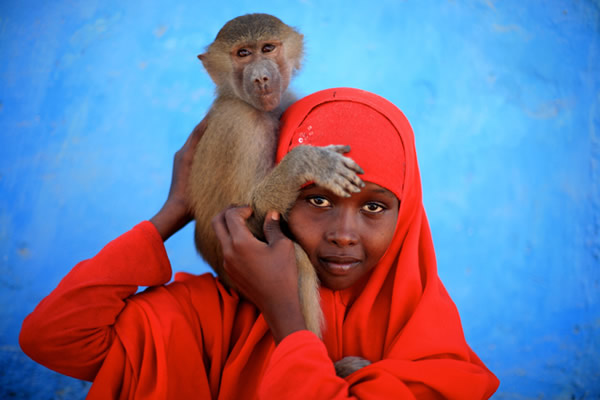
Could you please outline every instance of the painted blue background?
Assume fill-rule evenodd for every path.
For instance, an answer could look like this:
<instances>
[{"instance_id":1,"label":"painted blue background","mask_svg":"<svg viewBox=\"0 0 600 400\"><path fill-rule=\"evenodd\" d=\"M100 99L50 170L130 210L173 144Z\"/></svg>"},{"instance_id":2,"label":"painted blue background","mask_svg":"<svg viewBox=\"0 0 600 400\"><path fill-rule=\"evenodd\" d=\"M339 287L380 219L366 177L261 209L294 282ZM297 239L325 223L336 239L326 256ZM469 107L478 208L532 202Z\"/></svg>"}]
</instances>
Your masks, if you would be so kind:
<instances>
[{"instance_id":1,"label":"painted blue background","mask_svg":"<svg viewBox=\"0 0 600 400\"><path fill-rule=\"evenodd\" d=\"M0 11L0 398L82 399L88 385L54 373L32 362L19 350L17 338L23 317L49 292L76 262L93 255L108 241L159 210L169 188L172 157L212 102L213 86L196 57L228 19L249 12L270 12L304 33L306 42L305 66L292 85L301 96L326 87L353 86L376 92L402 108L415 129L427 210L432 228L442 278L459 308L468 342L502 381L495 399L600 399L600 7L597 1L474 1L259 1L179 2L3 0ZM205 271L193 249L191 225L166 243L175 270Z\"/></svg>"}]
</instances>

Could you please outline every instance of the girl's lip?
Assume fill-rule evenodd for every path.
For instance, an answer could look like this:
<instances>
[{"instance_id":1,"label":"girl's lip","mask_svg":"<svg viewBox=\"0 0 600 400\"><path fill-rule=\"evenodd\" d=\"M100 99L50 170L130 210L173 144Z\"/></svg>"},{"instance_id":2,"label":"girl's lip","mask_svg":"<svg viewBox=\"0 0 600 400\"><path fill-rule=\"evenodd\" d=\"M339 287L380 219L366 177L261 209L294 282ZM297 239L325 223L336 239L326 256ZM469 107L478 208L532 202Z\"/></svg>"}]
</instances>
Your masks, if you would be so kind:
<instances>
[{"instance_id":1,"label":"girl's lip","mask_svg":"<svg viewBox=\"0 0 600 400\"><path fill-rule=\"evenodd\" d=\"M330 257L323 257L319 258L321 264L325 270L333 275L346 275L353 269L361 263L361 260L353 257L347 257L334 256Z\"/></svg>"}]
</instances>

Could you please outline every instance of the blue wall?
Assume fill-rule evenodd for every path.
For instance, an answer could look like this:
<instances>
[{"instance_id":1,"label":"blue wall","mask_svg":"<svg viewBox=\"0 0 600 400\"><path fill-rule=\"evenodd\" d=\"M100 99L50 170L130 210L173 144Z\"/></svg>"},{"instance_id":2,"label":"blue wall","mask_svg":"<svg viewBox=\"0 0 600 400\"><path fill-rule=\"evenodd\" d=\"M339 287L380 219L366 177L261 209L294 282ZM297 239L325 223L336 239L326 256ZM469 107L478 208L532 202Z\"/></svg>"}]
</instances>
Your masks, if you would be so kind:
<instances>
[{"instance_id":1,"label":"blue wall","mask_svg":"<svg viewBox=\"0 0 600 400\"><path fill-rule=\"evenodd\" d=\"M214 89L196 57L228 19L247 12L270 12L304 32L307 47L305 66L293 84L299 95L334 86L353 86L376 92L402 108L415 129L424 189L424 199L432 227L441 275L460 310L468 342L502 381L495 399L600 399L600 9L597 1L430 1L329 1L279 1L161 2L4 0L0 5L0 398L82 399L88 385L56 374L30 361L18 348L17 337L22 319L77 261L91 256L111 239L158 211L169 188L172 156L207 110ZM191 226L166 243L175 269L202 273L205 269L194 252Z\"/></svg>"}]
</instances>

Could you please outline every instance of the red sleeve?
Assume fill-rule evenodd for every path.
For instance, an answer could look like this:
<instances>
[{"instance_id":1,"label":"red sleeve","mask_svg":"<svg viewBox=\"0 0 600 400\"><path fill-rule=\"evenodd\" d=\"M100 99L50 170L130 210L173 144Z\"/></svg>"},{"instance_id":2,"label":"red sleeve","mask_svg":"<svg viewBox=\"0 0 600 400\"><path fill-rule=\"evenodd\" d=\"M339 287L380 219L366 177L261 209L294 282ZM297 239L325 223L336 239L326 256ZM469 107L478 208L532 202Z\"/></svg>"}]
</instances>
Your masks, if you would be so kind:
<instances>
[{"instance_id":1,"label":"red sleeve","mask_svg":"<svg viewBox=\"0 0 600 400\"><path fill-rule=\"evenodd\" d=\"M336 376L332 361L329 357L325 345L312 333L308 331L298 331L287 336L280 342L273 353L269 362L259 390L259 399L275 399L279 398L294 399L342 399L353 398L348 396L348 384L344 379Z\"/></svg>"},{"instance_id":2,"label":"red sleeve","mask_svg":"<svg viewBox=\"0 0 600 400\"><path fill-rule=\"evenodd\" d=\"M299 331L288 336L282 340L273 353L264 375L259 391L260 399L304 399L308 398L317 400L366 399L450 399L485 398L489 397L489 376L485 370L476 365L458 360L427 359L415 361L385 359L363 368L344 379L337 376L332 362L323 343L310 331ZM426 385L422 380L425 374L430 378ZM442 389L449 385L453 388L450 392Z\"/></svg>"},{"instance_id":3,"label":"red sleeve","mask_svg":"<svg viewBox=\"0 0 600 400\"><path fill-rule=\"evenodd\" d=\"M84 380L93 380L97 373L115 337L114 323L125 305L125 299L134 294L140 286L154 286L167 283L171 276L171 267L161 238L153 225L146 220L105 246L95 257L81 262L72 269L49 295L41 301L31 314L27 316L23 323L20 335L20 345L24 352L34 360L60 373Z\"/></svg>"},{"instance_id":4,"label":"red sleeve","mask_svg":"<svg viewBox=\"0 0 600 400\"><path fill-rule=\"evenodd\" d=\"M367 374L363 379L351 379L359 373L354 373L345 379L337 376L332 362L328 355L325 345L312 333L308 331L298 331L284 338L279 344L272 355L259 390L259 398L264 399L276 399L280 398L293 399L337 400L346 399L414 399L413 393L406 386L390 375L382 374L371 375ZM360 372L364 372L367 368L363 368Z\"/></svg>"}]
</instances>

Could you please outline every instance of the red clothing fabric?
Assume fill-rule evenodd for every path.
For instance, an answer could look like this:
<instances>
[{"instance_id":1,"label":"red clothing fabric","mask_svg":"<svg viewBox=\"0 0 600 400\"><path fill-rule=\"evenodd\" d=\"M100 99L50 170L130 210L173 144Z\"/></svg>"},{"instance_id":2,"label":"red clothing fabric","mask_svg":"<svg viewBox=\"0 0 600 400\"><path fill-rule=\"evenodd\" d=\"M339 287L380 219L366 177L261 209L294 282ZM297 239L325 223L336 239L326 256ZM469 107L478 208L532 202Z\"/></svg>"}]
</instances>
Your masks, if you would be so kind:
<instances>
[{"instance_id":1,"label":"red clothing fabric","mask_svg":"<svg viewBox=\"0 0 600 400\"><path fill-rule=\"evenodd\" d=\"M160 237L151 223L145 221L107 245L98 255L77 265L24 321L20 339L23 350L33 359L61 373L94 382L89 394L90 399L176 399L199 398L232 399L441 399L481 399L491 397L499 382L471 350L465 341L457 310L438 277L432 241L421 198L421 190L412 130L399 109L377 96L353 89L333 89L311 95L293 105L283 118L279 158L286 153L305 117L325 102L344 101L363 104L386 116L400 135L404 158L400 167L390 173L401 173L400 186L391 188L401 201L395 236L388 250L366 281L359 286L337 292L321 287L322 305L326 322L323 341L306 330L287 336L276 346L264 320L255 307L227 290L210 274L198 276L178 274L172 284L164 285L171 277L171 268ZM336 376L332 363L346 356L360 356L374 362L343 379ZM151 287L135 296L138 285Z\"/></svg>"}]
</instances>

